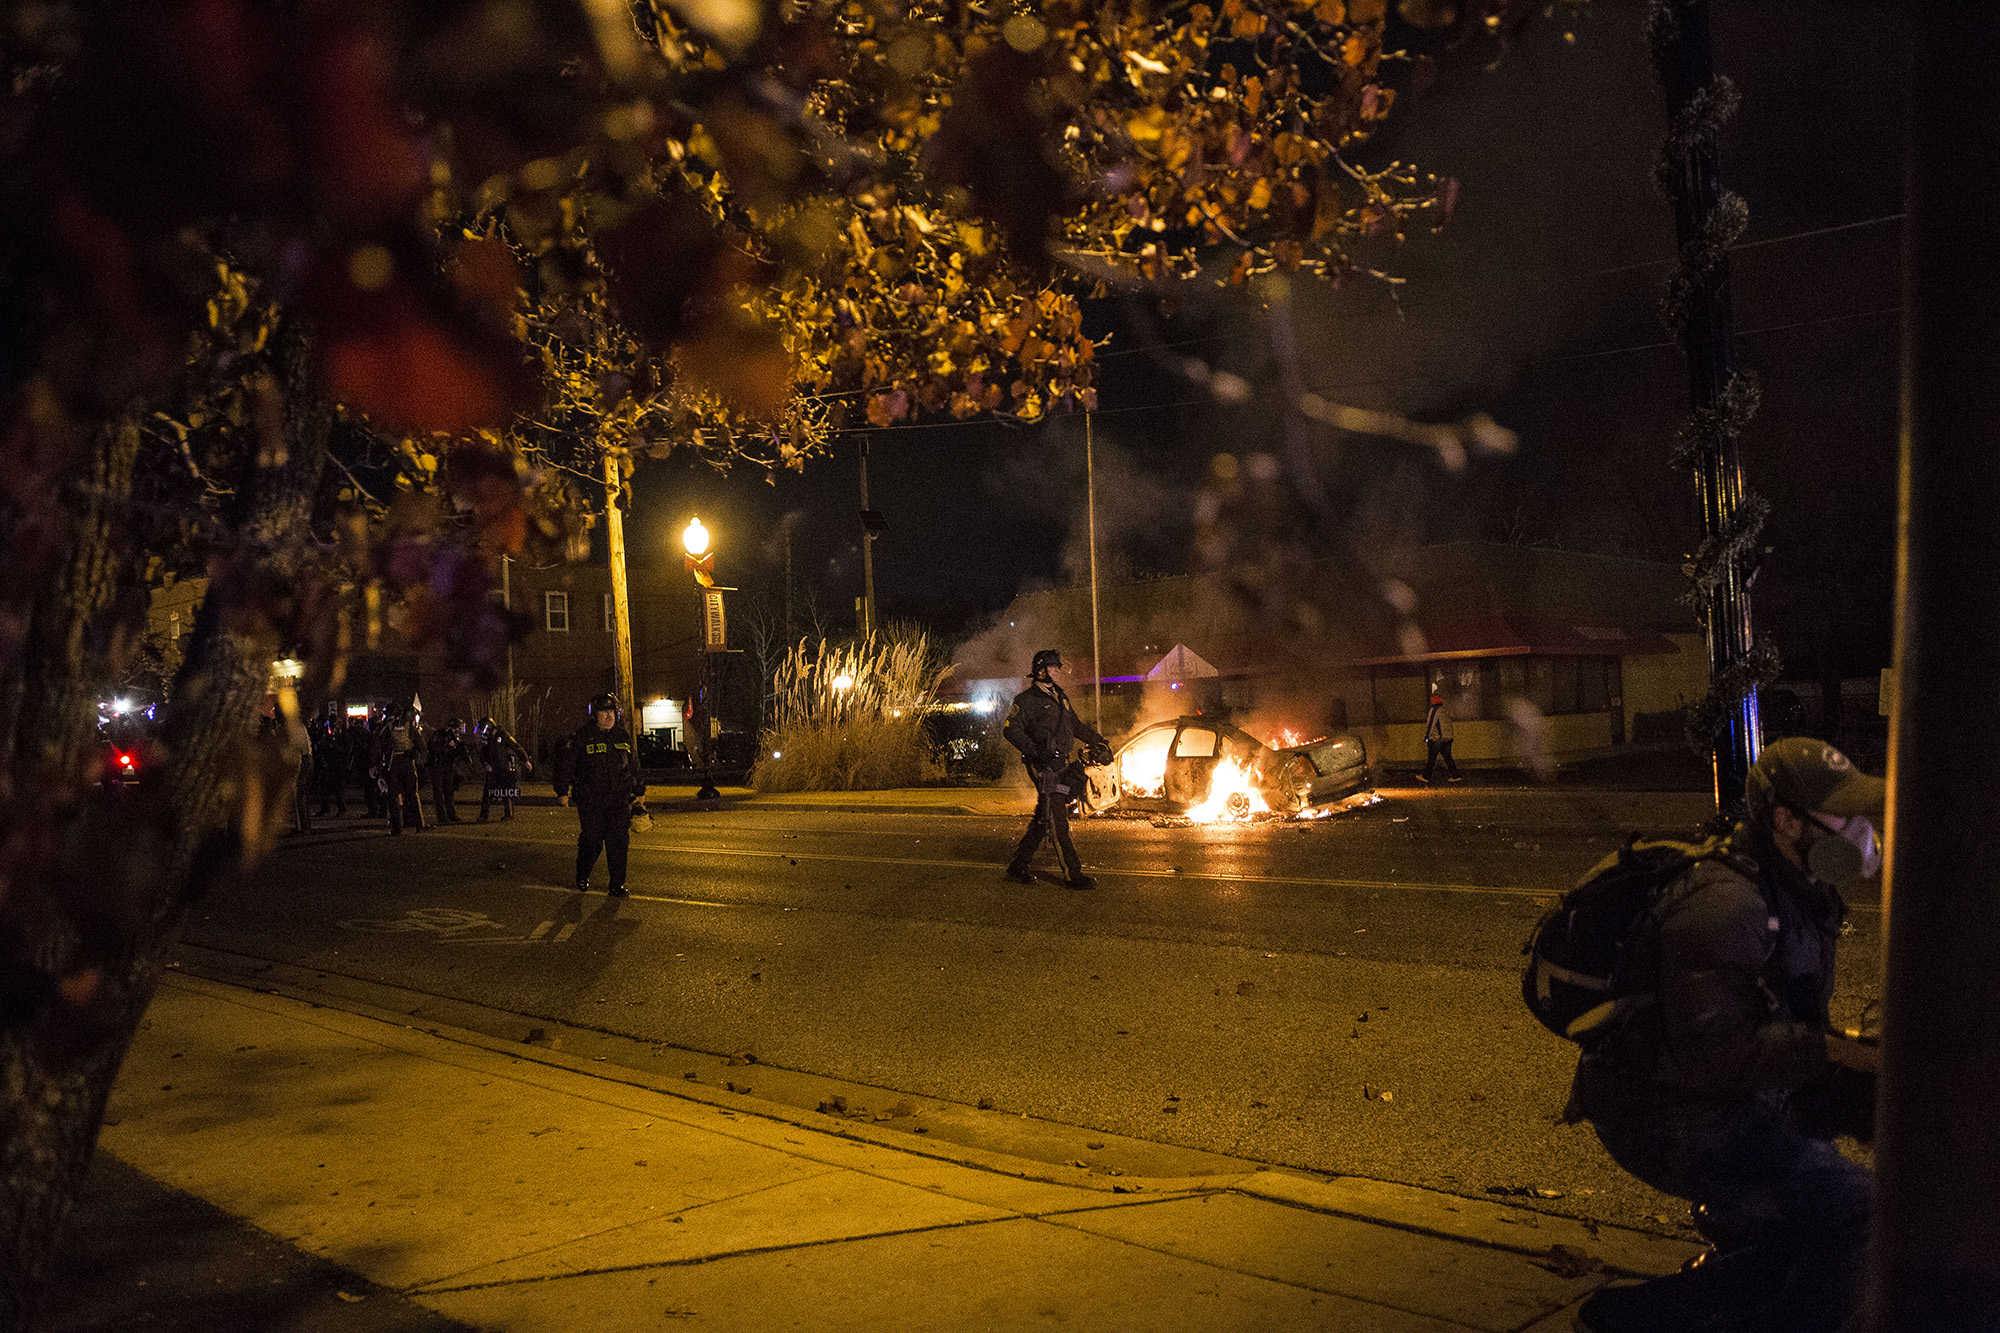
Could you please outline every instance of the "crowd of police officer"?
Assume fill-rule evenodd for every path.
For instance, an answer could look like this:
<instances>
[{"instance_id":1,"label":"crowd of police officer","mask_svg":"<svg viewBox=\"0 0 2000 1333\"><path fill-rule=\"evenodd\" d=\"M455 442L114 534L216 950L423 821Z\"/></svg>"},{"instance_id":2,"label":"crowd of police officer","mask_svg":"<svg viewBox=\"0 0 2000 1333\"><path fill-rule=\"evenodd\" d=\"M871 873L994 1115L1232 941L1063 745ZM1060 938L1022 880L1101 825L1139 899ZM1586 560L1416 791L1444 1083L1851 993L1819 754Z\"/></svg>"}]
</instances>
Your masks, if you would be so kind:
<instances>
[{"instance_id":1,"label":"crowd of police officer","mask_svg":"<svg viewBox=\"0 0 2000 1333\"><path fill-rule=\"evenodd\" d=\"M468 778L480 784L479 822L486 822L497 804L503 820L513 818L522 780L534 767L523 746L490 716L470 724L456 717L426 728L417 710L408 705L372 710L366 719L324 720L310 730L310 783L318 817L346 816L348 786L358 783L366 817L386 821L392 834L424 829L435 823L464 823L457 807L457 794ZM427 818L421 788L430 785L430 814Z\"/></svg>"}]
</instances>

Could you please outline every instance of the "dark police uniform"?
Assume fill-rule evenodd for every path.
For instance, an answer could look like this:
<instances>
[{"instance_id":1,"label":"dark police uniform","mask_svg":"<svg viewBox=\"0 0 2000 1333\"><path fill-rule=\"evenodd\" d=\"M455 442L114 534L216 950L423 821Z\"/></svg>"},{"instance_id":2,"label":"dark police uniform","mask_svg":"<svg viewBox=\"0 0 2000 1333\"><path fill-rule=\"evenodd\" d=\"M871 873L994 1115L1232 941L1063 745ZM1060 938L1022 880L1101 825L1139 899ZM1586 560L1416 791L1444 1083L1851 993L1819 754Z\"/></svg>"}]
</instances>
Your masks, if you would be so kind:
<instances>
[{"instance_id":1,"label":"dark police uniform","mask_svg":"<svg viewBox=\"0 0 2000 1333\"><path fill-rule=\"evenodd\" d=\"M1009 876L1026 880L1029 865L1045 837L1052 835L1069 884L1077 888L1090 886L1070 837L1067 807L1072 794L1057 789L1078 738L1096 749L1109 749L1103 737L1077 717L1065 694L1052 682L1031 687L1016 696L1003 730L1004 737L1019 751L1038 792L1036 811L1008 866Z\"/></svg>"},{"instance_id":2,"label":"dark police uniform","mask_svg":"<svg viewBox=\"0 0 2000 1333\"><path fill-rule=\"evenodd\" d=\"M1824 1047L1844 903L1837 889L1817 882L1785 858L1758 823L1744 823L1730 837L1731 859L1701 860L1662 891L1649 920L1628 938L1613 980L1614 993L1639 997L1628 1013L1584 1047L1567 1119L1588 1118L1614 1161L1643 1182L1700 1206L1703 1229L1725 1251L1719 1263L1659 1282L1605 1293L1578 1325L1609 1330L1673 1326L1769 1306L1769 1328L1832 1333L1854 1307L1870 1225L1873 1176L1833 1147L1831 1130L1805 1115L1834 1074ZM1629 1321L1615 1318L1620 1305L1631 1307Z\"/></svg>"},{"instance_id":3,"label":"dark police uniform","mask_svg":"<svg viewBox=\"0 0 2000 1333\"><path fill-rule=\"evenodd\" d=\"M580 820L575 881L577 889L585 889L601 849L606 857L612 893L622 893L625 884L629 846L629 824L633 801L644 794L644 783L631 737L621 723L602 730L594 717L575 732L559 758L554 784L557 797L571 796Z\"/></svg>"}]
</instances>

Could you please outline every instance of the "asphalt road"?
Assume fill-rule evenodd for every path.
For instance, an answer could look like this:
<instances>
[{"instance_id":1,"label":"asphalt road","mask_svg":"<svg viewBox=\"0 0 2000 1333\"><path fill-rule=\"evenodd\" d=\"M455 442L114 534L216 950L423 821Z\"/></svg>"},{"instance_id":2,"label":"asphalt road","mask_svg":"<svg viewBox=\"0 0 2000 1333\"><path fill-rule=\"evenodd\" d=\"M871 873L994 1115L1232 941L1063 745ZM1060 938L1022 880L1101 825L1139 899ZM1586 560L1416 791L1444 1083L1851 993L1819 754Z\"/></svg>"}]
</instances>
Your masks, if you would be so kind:
<instances>
[{"instance_id":1,"label":"asphalt road","mask_svg":"<svg viewBox=\"0 0 2000 1333\"><path fill-rule=\"evenodd\" d=\"M1110 819L1080 824L1076 841L1099 889L1011 885L999 873L1023 821L989 817L732 811L666 814L634 841L628 902L569 889L575 821L570 810L526 807L516 822L460 825L395 839L356 818L284 844L253 880L200 904L185 933L187 966L243 972L268 959L311 984L379 983L409 1012L520 1036L531 1019L632 1039L602 1048L642 1066L691 1052L755 1056L761 1083L791 1071L964 1107L990 1102L989 1127L1016 1117L1154 1144L1480 1195L1492 1189L1549 1191L1535 1207L1630 1225L1680 1218L1679 1208L1621 1175L1585 1128L1558 1124L1575 1051L1528 1018L1517 995L1521 942L1544 906L1630 829L1685 834L1707 811L1700 795L1477 787L1387 792L1381 804L1318 823L1178 829ZM1854 1017L1875 988L1879 917L1870 907L1844 942L1839 1016ZM796 1078L787 1097L816 1096Z\"/></svg>"}]
</instances>

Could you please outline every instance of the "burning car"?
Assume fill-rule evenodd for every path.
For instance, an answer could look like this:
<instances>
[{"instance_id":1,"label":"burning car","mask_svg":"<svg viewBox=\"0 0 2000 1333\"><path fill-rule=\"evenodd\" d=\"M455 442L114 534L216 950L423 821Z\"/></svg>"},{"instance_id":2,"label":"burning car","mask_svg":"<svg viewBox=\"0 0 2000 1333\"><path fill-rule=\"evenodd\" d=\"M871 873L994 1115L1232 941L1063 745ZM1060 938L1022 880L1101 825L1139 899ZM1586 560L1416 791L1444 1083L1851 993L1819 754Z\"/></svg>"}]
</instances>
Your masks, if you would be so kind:
<instances>
[{"instance_id":1,"label":"burning car","mask_svg":"<svg viewBox=\"0 0 2000 1333\"><path fill-rule=\"evenodd\" d=\"M1209 717L1185 716L1148 724L1117 748L1111 763L1089 770L1094 789L1087 804L1092 812L1183 815L1197 823L1244 821L1259 817L1287 817L1367 788L1370 782L1365 743L1351 733L1305 741L1287 732L1265 743L1241 729Z\"/></svg>"}]
</instances>

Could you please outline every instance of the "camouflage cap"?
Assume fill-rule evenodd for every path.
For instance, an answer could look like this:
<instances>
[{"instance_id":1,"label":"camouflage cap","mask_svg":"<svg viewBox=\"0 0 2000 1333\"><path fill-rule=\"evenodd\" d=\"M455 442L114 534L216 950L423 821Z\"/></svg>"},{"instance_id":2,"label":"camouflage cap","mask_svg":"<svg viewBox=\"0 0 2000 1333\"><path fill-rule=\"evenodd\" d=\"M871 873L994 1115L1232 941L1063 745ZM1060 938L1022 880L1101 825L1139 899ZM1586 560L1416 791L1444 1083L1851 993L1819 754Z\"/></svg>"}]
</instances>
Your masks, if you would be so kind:
<instances>
[{"instance_id":1,"label":"camouflage cap","mask_svg":"<svg viewBox=\"0 0 2000 1333\"><path fill-rule=\"evenodd\" d=\"M1782 805L1800 812L1815 811L1837 816L1872 814L1883 810L1886 800L1886 781L1860 773L1843 753L1827 743L1810 737L1791 737L1767 745L1748 775L1745 792L1752 814L1765 818L1773 806Z\"/></svg>"}]
</instances>

